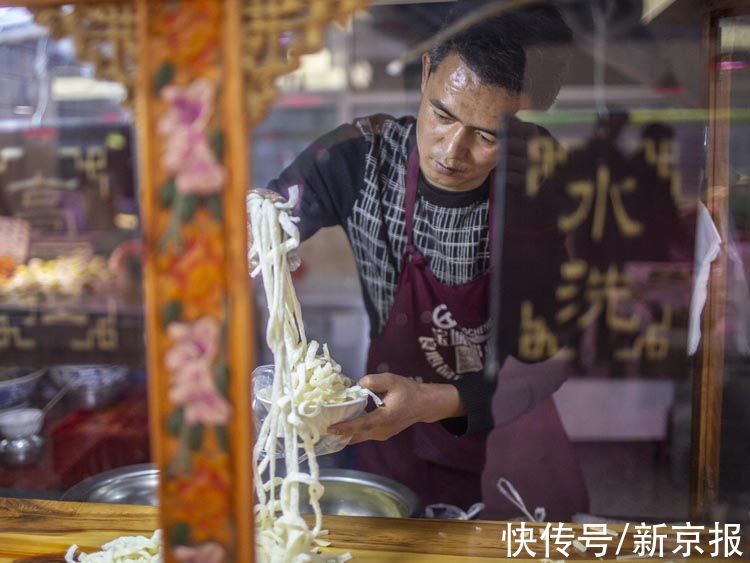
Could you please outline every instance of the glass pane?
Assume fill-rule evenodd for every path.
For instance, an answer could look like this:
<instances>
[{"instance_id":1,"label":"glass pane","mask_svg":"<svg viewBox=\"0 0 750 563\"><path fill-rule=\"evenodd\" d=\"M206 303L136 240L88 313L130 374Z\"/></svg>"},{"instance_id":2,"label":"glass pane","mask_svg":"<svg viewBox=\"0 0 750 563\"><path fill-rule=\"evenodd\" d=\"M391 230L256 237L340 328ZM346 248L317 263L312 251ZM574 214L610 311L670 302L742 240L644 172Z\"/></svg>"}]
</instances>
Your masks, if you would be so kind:
<instances>
[{"instance_id":1,"label":"glass pane","mask_svg":"<svg viewBox=\"0 0 750 563\"><path fill-rule=\"evenodd\" d=\"M501 369L494 404L495 423L510 418L508 426L496 431L499 437L518 424L520 434L543 403L514 422L511 416L537 400L533 394L558 385L553 402L583 473L592 515L616 519L669 521L688 518L691 427L692 351L688 352L695 222L701 170L692 163L703 160L704 123L671 119L669 113L636 108L605 114L559 108L543 114L524 114L532 123L543 124L547 132L525 139L530 161L523 181L506 185L501 272L496 291L500 298L501 346L511 354ZM572 484L576 462L560 447L547 453L558 458L557 467L567 460ZM536 438L556 443L551 434L556 425L551 422ZM517 378L538 381L528 389L516 390ZM510 463L510 470L523 479L522 464ZM499 478L487 461L490 483ZM509 146L515 133L511 124ZM534 505L544 506L541 496Z\"/></svg>"},{"instance_id":2,"label":"glass pane","mask_svg":"<svg viewBox=\"0 0 750 563\"><path fill-rule=\"evenodd\" d=\"M425 390L454 389L465 412L442 410L435 423L418 398L409 404L413 415L400 433L392 425L376 444L370 432L363 443L319 458L320 465L333 470L353 469L399 481L418 496L416 515L499 519L544 517L548 520L602 521L608 519L653 522L685 521L689 516L694 381L700 371L700 272L708 251L696 242L711 224L706 206L708 114L705 98L708 65L702 43L704 19L678 3L578 1L503 13L504 2L388 2L357 13L348 25L329 29L326 47L279 83L283 96L254 135L252 160L254 185L286 193L289 185L301 185L301 267L293 276L308 337L325 342L350 378L387 372L408 377L413 398ZM496 59L481 39L454 63L466 66L462 82L441 79L442 92L430 92L438 71L422 65L437 59L437 70L461 45L438 49L449 34L463 39L477 23L494 28ZM424 293L410 293L418 282L401 277L415 256L407 257L409 158L416 143L419 147L413 230ZM741 225L741 187L733 188L732 218ZM733 164L741 171L744 141L732 142ZM748 96L738 80L731 100L741 109ZM274 361L259 330L261 364ZM465 96L472 79L497 95L487 100L481 87ZM524 501L525 509L509 499L510 483ZM258 310L264 315L266 300L258 285ZM515 77L513 58L521 50L523 62ZM488 218L497 213L494 234ZM451 152L465 142L462 155Z\"/></svg>"},{"instance_id":3,"label":"glass pane","mask_svg":"<svg viewBox=\"0 0 750 563\"><path fill-rule=\"evenodd\" d=\"M56 40L23 8L4 8L0 10L0 266L0 359L0 434L0 488L3 496L59 498L85 478L127 466L149 462L144 330L142 316L140 230L131 114L121 104L126 94L123 85L95 78L93 66L77 59L73 37Z\"/></svg>"},{"instance_id":4,"label":"glass pane","mask_svg":"<svg viewBox=\"0 0 750 563\"><path fill-rule=\"evenodd\" d=\"M750 217L748 213L750 191L750 173L748 125L748 111L750 107L750 17L741 16L720 19L720 58L717 62L720 79L728 85L720 106L730 114L728 137L716 146L728 165L728 189L726 287L726 319L724 325L725 348L719 472L720 496L716 512L722 517L747 524L750 516L744 508L750 497L750 482L747 476L747 469L750 464L750 454L746 445L750 425L744 405L750 393L750 371L748 367L748 330L750 299L747 280L749 255L746 242L750 239Z\"/></svg>"}]
</instances>

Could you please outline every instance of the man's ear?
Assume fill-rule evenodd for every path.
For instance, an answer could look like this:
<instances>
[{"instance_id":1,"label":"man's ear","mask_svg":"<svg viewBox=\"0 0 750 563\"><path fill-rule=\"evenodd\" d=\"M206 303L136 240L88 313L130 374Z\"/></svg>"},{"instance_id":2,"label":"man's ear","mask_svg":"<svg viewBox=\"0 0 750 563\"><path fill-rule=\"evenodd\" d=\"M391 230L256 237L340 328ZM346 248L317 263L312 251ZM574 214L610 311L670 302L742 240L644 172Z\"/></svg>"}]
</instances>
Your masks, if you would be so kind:
<instances>
[{"instance_id":1,"label":"man's ear","mask_svg":"<svg viewBox=\"0 0 750 563\"><path fill-rule=\"evenodd\" d=\"M430 73L430 66L431 62L429 53L425 52L422 56L422 77L420 91L424 93L426 86L427 81Z\"/></svg>"}]
</instances>

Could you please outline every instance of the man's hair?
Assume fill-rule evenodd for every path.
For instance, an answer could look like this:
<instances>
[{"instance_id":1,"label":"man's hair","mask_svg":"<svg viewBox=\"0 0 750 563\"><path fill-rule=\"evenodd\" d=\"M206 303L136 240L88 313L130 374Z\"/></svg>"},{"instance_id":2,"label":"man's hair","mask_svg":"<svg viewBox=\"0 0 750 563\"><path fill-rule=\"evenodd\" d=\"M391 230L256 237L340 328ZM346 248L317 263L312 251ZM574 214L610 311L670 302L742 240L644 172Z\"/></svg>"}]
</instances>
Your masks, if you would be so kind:
<instances>
[{"instance_id":1,"label":"man's hair","mask_svg":"<svg viewBox=\"0 0 750 563\"><path fill-rule=\"evenodd\" d=\"M522 47L514 41L510 41L497 32L493 25L485 24L479 24L460 32L433 48L430 52L430 74L436 71L444 59L450 55L455 54L477 75L483 84L491 86L498 86L515 93L520 93L522 89L525 64L525 55Z\"/></svg>"},{"instance_id":2,"label":"man's hair","mask_svg":"<svg viewBox=\"0 0 750 563\"><path fill-rule=\"evenodd\" d=\"M526 92L534 109L546 109L553 103L559 93L570 58L573 34L556 7L549 5L530 6L489 18L451 37L431 50L430 55L431 63L430 72L434 72L444 58L451 54L457 54L468 67L477 74L483 83L505 88L512 92ZM463 0L456 3L447 16L445 27L491 3L486 0Z\"/></svg>"}]
</instances>

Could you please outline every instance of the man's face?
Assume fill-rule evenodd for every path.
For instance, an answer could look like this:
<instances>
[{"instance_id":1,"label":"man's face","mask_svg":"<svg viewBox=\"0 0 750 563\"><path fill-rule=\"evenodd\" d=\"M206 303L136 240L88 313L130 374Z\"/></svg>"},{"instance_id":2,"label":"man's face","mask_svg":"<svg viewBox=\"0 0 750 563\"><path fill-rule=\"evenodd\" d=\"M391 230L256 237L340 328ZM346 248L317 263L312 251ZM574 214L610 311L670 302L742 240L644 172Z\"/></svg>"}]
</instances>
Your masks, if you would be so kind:
<instances>
[{"instance_id":1,"label":"man's face","mask_svg":"<svg viewBox=\"0 0 750 563\"><path fill-rule=\"evenodd\" d=\"M434 186L453 191L466 191L480 187L497 163L499 146L495 135L503 114L514 113L518 110L519 96L501 87L482 84L479 78L462 60L457 54L451 54L444 58L435 71L430 75L430 56L426 53L423 57L422 86L422 97L417 122L417 140L420 157L420 168L427 180Z\"/></svg>"}]
</instances>

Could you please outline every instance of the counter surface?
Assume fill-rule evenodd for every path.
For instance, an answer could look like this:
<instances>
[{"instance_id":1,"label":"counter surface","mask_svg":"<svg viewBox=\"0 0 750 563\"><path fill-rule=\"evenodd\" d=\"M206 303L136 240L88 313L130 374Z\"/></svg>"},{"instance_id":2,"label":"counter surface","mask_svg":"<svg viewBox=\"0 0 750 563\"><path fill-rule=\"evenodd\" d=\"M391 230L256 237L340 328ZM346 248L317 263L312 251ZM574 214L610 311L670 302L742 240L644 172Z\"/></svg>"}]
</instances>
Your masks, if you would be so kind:
<instances>
[{"instance_id":1,"label":"counter surface","mask_svg":"<svg viewBox=\"0 0 750 563\"><path fill-rule=\"evenodd\" d=\"M150 535L157 526L157 509L149 507L16 499L0 499L0 562L50 563L64 561L63 557L69 546L74 543L87 552L96 551L103 543L122 535ZM355 562L380 563L410 562L419 563L467 563L480 560L512 561L506 558L506 547L501 538L507 524L500 522L403 519L327 516L323 522L330 531L331 551L349 551ZM633 553L632 536L627 535L621 553ZM571 548L570 560L595 560ZM712 561L707 556L692 561ZM581 526L575 525L576 532L581 534ZM663 562L670 559L655 559Z\"/></svg>"}]
</instances>

